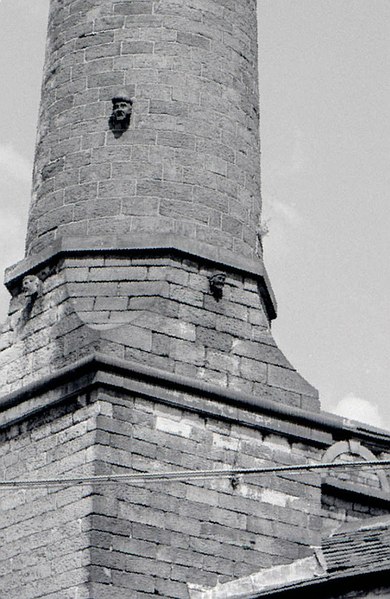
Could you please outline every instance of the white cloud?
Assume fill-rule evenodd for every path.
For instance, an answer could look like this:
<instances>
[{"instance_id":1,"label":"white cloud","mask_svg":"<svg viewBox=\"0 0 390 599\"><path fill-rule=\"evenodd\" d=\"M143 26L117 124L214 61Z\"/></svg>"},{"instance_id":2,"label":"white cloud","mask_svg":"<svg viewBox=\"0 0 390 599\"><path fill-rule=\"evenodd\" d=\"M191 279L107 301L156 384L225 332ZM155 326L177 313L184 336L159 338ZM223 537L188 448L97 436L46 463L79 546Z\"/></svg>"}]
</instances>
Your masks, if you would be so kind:
<instances>
[{"instance_id":1,"label":"white cloud","mask_svg":"<svg viewBox=\"0 0 390 599\"><path fill-rule=\"evenodd\" d=\"M7 176L20 181L27 182L31 182L32 164L10 144L0 144L0 170Z\"/></svg>"},{"instance_id":2,"label":"white cloud","mask_svg":"<svg viewBox=\"0 0 390 599\"><path fill-rule=\"evenodd\" d=\"M351 393L350 393L341 399L331 411L336 414L345 418L365 423L375 427L384 428L385 426L384 422L377 405L372 403L365 399L360 398Z\"/></svg>"},{"instance_id":3,"label":"white cloud","mask_svg":"<svg viewBox=\"0 0 390 599\"><path fill-rule=\"evenodd\" d=\"M290 225L296 227L302 224L302 220L303 220L295 206L286 203L279 200L274 199L270 204L271 211L277 216Z\"/></svg>"}]
</instances>

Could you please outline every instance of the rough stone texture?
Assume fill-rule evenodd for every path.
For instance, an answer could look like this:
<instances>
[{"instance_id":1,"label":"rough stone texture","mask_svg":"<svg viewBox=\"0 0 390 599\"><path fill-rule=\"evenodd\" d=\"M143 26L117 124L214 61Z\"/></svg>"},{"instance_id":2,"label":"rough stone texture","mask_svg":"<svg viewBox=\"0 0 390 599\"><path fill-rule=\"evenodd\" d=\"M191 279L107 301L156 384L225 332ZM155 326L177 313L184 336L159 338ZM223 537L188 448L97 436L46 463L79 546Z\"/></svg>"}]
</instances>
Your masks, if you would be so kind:
<instances>
[{"instance_id":1,"label":"rough stone texture","mask_svg":"<svg viewBox=\"0 0 390 599\"><path fill-rule=\"evenodd\" d=\"M307 554L309 545L318 541L319 530L309 525L311 516L317 513L319 496L318 477L313 474L308 481L300 482L286 478L268 477L249 479L241 483L234 489L230 480L146 483L135 487L124 484L105 490L93 525L102 542L91 554L96 566L96 595L104 591L104 584L113 584L114 597L120 597L126 588L169 597L187 597L187 582L202 581L206 584L216 584L218 578L228 579L252 572L261 564L284 563ZM274 463L294 463L297 459L292 446L279 436L254 434L244 426L229 424L149 401L105 393L98 397L112 407L112 417L98 417L98 427L101 432L96 454L103 472L148 471L216 468L225 466Z\"/></svg>"},{"instance_id":2,"label":"rough stone texture","mask_svg":"<svg viewBox=\"0 0 390 599\"><path fill-rule=\"evenodd\" d=\"M260 178L256 1L193 0L184 4L182 0L143 0L127 2L114 0L52 0L49 19L48 40L34 173L34 189L26 246L28 254L41 250L57 237L70 235L89 236L114 233L128 235L135 231L176 233L226 248L245 256L254 256L260 208ZM108 128L112 96L122 89L134 98L133 113L129 130L117 139Z\"/></svg>"},{"instance_id":3,"label":"rough stone texture","mask_svg":"<svg viewBox=\"0 0 390 599\"><path fill-rule=\"evenodd\" d=\"M1 556L0 561L0 587L8 599L40 599L44 597L67 599L121 599L128 594L137 599L158 595L175 599L188 599L188 583L210 587L310 556L319 545L326 517L321 504L321 478L319 473L304 472L217 479L130 483L122 481L105 485L96 483L85 486L67 485L61 488L4 491L0 519ZM0 474L4 479L156 472L291 465L321 461L321 455L332 443L332 438L313 428L310 432L291 422L287 433L278 430L283 421L256 412L203 400L200 394L180 397L175 389L162 401L152 397L159 395L155 383L145 393L128 392L125 376L94 377L98 384L90 385L82 395L73 394L73 399L20 420L18 424L3 426L0 440ZM45 392L53 398L53 390Z\"/></svg>"},{"instance_id":4,"label":"rough stone texture","mask_svg":"<svg viewBox=\"0 0 390 599\"><path fill-rule=\"evenodd\" d=\"M0 596L9 599L30 599L44 597L48 599L66 599L73 598L88 599L90 595L86 585L88 578L86 566L90 561L90 539L88 522L93 509L93 496L91 487L67 485L60 488L10 489L1 491L0 530ZM20 478L51 478L94 473L95 410L100 408L97 404L75 412L64 406L41 417L12 426L0 432L0 478L10 480Z\"/></svg>"},{"instance_id":5,"label":"rough stone texture","mask_svg":"<svg viewBox=\"0 0 390 599\"><path fill-rule=\"evenodd\" d=\"M118 599L130 592L133 599L158 595L178 599L187 597L187 582L199 582L209 585L253 572L273 564L284 564L308 554L310 545L319 542L318 516L320 495L319 476L313 473L300 481L292 477L265 476L241 480L234 488L230 479L202 481L168 481L131 485L127 483L5 492L0 521L2 551L0 561L0 587L6 591L7 599L36 599L51 593L53 597ZM304 460L309 449L273 434L264 435L239 423L233 424L128 394L98 390L88 397L86 407L69 406L55 408L49 413L4 430L0 447L2 474L6 479L33 477L40 478L75 475L231 467L277 464L293 464Z\"/></svg>"},{"instance_id":6,"label":"rough stone texture","mask_svg":"<svg viewBox=\"0 0 390 599\"><path fill-rule=\"evenodd\" d=\"M190 599L259 599L265 596L283 598L301 597L303 598L316 596L321 599L356 597L388 597L390 560L389 531L390 517L386 516L343 525L333 534L324 539L321 548L316 548L311 557L297 560L287 565L272 567L254 574L208 588L197 585L189 585Z\"/></svg>"},{"instance_id":7,"label":"rough stone texture","mask_svg":"<svg viewBox=\"0 0 390 599\"><path fill-rule=\"evenodd\" d=\"M370 440L370 450L379 456L390 439L338 423L320 422L318 394L295 370L274 343L269 320L275 316L256 233L260 211L256 0L52 0L28 235L25 268L15 268L8 282L12 296L8 318L0 333L0 476L6 479L131 472L224 468L319 463L333 442L351 438L354 445ZM339 497L319 474L307 472L246 478L81 486L3 491L0 515L0 595L12 599L144 599L157 596L188 599L188 582L210 586L307 557L320 542L321 529L334 527L341 519L359 517L356 500L349 496L348 508L335 506ZM130 128L117 138L108 127L112 96L125 89L134 99ZM359 497L382 493L380 476L350 476L335 483L359 487ZM29 300L22 292L23 275L39 276L42 292ZM220 300L210 293L209 276L220 270L227 278ZM164 234L206 249L198 252L155 241ZM144 251L117 242L138 235L152 241Z\"/></svg>"},{"instance_id":8,"label":"rough stone texture","mask_svg":"<svg viewBox=\"0 0 390 599\"><path fill-rule=\"evenodd\" d=\"M193 261L165 256L131 258L126 254L88 255L65 259L59 264L47 267L37 273L43 282L42 294L33 305L30 313L26 314L24 296L19 284L13 291L9 317L0 336L0 377L3 393L11 392L98 350L117 357L146 363L160 369L305 409L319 410L318 394L295 370L275 344L256 280L228 271L222 298L218 301L210 293L209 278L214 269Z\"/></svg>"},{"instance_id":9,"label":"rough stone texture","mask_svg":"<svg viewBox=\"0 0 390 599\"><path fill-rule=\"evenodd\" d=\"M323 529L332 531L338 528L342 522L348 522L360 519L383 515L390 513L389 492L389 480L386 469L360 468L342 469L344 470L323 472L322 507ZM322 457L323 461L332 463L343 462L351 462L380 459L388 459L389 453L384 452L377 456L365 446L358 442L351 440L349 442L340 441L329 447Z\"/></svg>"},{"instance_id":10,"label":"rough stone texture","mask_svg":"<svg viewBox=\"0 0 390 599\"><path fill-rule=\"evenodd\" d=\"M389 514L390 512L390 506L385 507L385 502L380 502L368 492L367 496L353 497L351 492L344 491L344 493L336 488L332 488L334 493L323 491L322 496L322 500L324 524L324 529L331 530L336 529L343 522Z\"/></svg>"}]
</instances>

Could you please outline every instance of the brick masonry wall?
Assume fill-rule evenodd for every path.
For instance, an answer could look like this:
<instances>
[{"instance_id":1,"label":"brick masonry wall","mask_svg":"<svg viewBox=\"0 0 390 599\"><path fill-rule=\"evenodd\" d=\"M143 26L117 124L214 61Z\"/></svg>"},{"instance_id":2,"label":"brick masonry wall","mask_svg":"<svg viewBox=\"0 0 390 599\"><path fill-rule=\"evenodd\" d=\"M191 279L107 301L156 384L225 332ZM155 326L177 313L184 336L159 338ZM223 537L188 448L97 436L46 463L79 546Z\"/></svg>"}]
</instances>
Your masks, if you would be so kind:
<instances>
[{"instance_id":1,"label":"brick masonry wall","mask_svg":"<svg viewBox=\"0 0 390 599\"><path fill-rule=\"evenodd\" d=\"M37 599L46 596L51 599L121 599L125 596L140 599L157 595L177 599L187 599L187 582L215 585L218 580L227 580L277 564L288 563L311 552L310 547L319 543L320 478L315 473L296 476L272 476L240 479L235 486L230 479L200 481L101 485L3 492L0 520L0 590L7 599ZM198 415L188 410L173 408L123 392L100 389L90 396L92 403L77 409L74 404L58 408L5 430L0 438L1 476L5 478L40 478L75 475L211 468L300 463L311 455L312 448L301 443L293 443L276 434L264 434L238 422Z\"/></svg>"},{"instance_id":2,"label":"brick masonry wall","mask_svg":"<svg viewBox=\"0 0 390 599\"><path fill-rule=\"evenodd\" d=\"M2 491L0 518L0 592L8 599L121 599L131 593L132 599L144 599L157 595L174 599L188 599L187 583L210 586L280 564L288 564L312 553L312 547L320 545L320 534L330 530L324 507L328 497L321 497L321 478L319 473L299 473L218 479L113 484ZM208 401L205 412L200 395L196 400L192 395L175 408L148 397L122 389L109 378L109 385L95 387L93 391L5 428L0 432L0 477L8 480L16 478L39 478L99 474L302 464L306 462L320 462L322 453L317 444L299 437L299 426L290 424L290 435L267 431L264 426L278 430L278 419ZM366 514L346 513L347 519L363 518ZM346 518L333 521L333 528Z\"/></svg>"},{"instance_id":3,"label":"brick masonry wall","mask_svg":"<svg viewBox=\"0 0 390 599\"><path fill-rule=\"evenodd\" d=\"M355 498L351 501L346 493L344 498L329 493L322 493L323 519L328 521L324 528L331 530L337 528L342 522L384 515L390 513L390 508L382 507L377 506L370 495L359 500Z\"/></svg>"},{"instance_id":4,"label":"brick masonry wall","mask_svg":"<svg viewBox=\"0 0 390 599\"><path fill-rule=\"evenodd\" d=\"M367 518L390 514L390 505L388 492L381 489L380 482L375 474L371 470L371 476L364 477L364 484L361 477L357 476L348 476L348 473L343 476L338 476L332 475L331 479L325 477L321 498L322 510L321 514L324 534L337 530L342 523ZM377 459L389 459L389 454L384 453L377 455ZM325 483L329 480L333 483L330 485ZM360 468L360 473L364 471Z\"/></svg>"},{"instance_id":5,"label":"brick masonry wall","mask_svg":"<svg viewBox=\"0 0 390 599\"><path fill-rule=\"evenodd\" d=\"M34 190L28 229L27 254L38 252L59 236L131 235L132 231L171 233L208 242L246 256L254 256L260 207L260 180L256 1L194 0L185 4L180 0L142 0L128 2L113 0L51 0L48 37L34 175ZM112 96L123 88L134 98L133 113L129 130L119 138L114 137L108 126Z\"/></svg>"},{"instance_id":6,"label":"brick masonry wall","mask_svg":"<svg viewBox=\"0 0 390 599\"><path fill-rule=\"evenodd\" d=\"M349 469L323 471L322 508L323 527L325 531L334 531L343 522L388 514L390 510L389 493L389 481L388 473L385 468L379 469L357 467ZM323 454L322 461L334 463L341 462L352 462L370 460L384 460L389 459L389 453L376 450L374 454L366 445L356 441L337 441Z\"/></svg>"},{"instance_id":7,"label":"brick masonry wall","mask_svg":"<svg viewBox=\"0 0 390 599\"><path fill-rule=\"evenodd\" d=\"M91 595L86 585L89 575L86 567L90 562L90 539L88 519L93 511L92 491L90 487L65 486L61 488L10 489L0 491L0 596L5 599L32 599L44 597L48 599L90 599ZM94 452L96 411L100 407L96 404L75 411L69 407L62 406L30 420L0 431L0 478L5 480L48 478L94 473Z\"/></svg>"},{"instance_id":8,"label":"brick masonry wall","mask_svg":"<svg viewBox=\"0 0 390 599\"><path fill-rule=\"evenodd\" d=\"M37 273L43 282L42 296L37 299L30 313L26 314L24 297L19 285L13 292L9 317L0 336L0 377L3 394L12 391L98 350L123 359L134 360L170 372L305 409L319 410L318 393L298 374L275 344L256 280L235 272L227 272L222 298L218 300L210 292L209 277L215 271L208 265L170 256L132 257L126 254L88 255L65 259L60 263Z\"/></svg>"},{"instance_id":9,"label":"brick masonry wall","mask_svg":"<svg viewBox=\"0 0 390 599\"><path fill-rule=\"evenodd\" d=\"M354 505L331 504L331 497L321 496L321 478L319 473L238 478L233 485L231 479L200 481L129 484L48 490L3 491L0 518L0 535L2 550L0 561L0 588L10 599L55 599L122 599L127 592L137 599L158 595L178 599L187 599L187 582L209 586L279 564L289 563L311 553L311 547L320 545L320 533L334 529L342 520L364 517ZM3 430L0 439L0 476L6 479L55 476L62 474L92 474L283 465L320 462L324 452L317 445L332 445L332 436L289 422L279 421L277 416L224 404L199 395L171 392L179 406L173 407L152 399L158 391L154 382L149 389L149 397L125 390L127 386L124 376L109 374L94 391L79 399L82 409L73 403L51 409ZM90 352L97 340L83 340L84 325L65 309L58 330L63 335L61 360L71 362L75 357ZM66 286L60 272L52 272L47 281L57 289ZM367 491L378 488L378 480L366 477ZM25 341L32 345L39 340L32 333Z\"/></svg>"},{"instance_id":10,"label":"brick masonry wall","mask_svg":"<svg viewBox=\"0 0 390 599\"><path fill-rule=\"evenodd\" d=\"M139 599L156 595L175 598L187 598L187 582L194 582L214 586L217 582L242 576L274 564L286 563L310 553L309 545L315 545L319 540L319 512L320 488L318 475L305 474L300 476L274 476L247 478L234 487L229 479L202 481L146 483L135 485L122 484L101 489L92 525L96 540L91 556L94 573L93 593L100 598L118 599L132 591L132 597ZM169 407L133 396L101 391L98 400L103 403L105 416L97 417L98 443L96 454L98 472L158 471L280 464L293 464L307 459L311 448L299 443L290 443L279 435L264 435L239 423L231 424L222 419L206 418L188 411Z\"/></svg>"}]
</instances>

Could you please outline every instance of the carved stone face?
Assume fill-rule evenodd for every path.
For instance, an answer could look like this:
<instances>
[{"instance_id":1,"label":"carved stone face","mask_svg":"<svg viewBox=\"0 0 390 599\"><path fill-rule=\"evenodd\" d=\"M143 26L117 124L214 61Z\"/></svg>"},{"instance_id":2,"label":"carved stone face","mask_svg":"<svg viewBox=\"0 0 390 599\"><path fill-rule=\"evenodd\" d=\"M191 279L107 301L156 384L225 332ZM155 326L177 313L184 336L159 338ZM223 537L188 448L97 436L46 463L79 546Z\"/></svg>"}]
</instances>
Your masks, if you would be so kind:
<instances>
[{"instance_id":1,"label":"carved stone face","mask_svg":"<svg viewBox=\"0 0 390 599\"><path fill-rule=\"evenodd\" d=\"M210 286L211 293L216 297L218 298L222 297L222 293L226 278L226 275L223 273L216 273L209 278Z\"/></svg>"},{"instance_id":2,"label":"carved stone face","mask_svg":"<svg viewBox=\"0 0 390 599\"><path fill-rule=\"evenodd\" d=\"M119 94L112 98L112 102L113 106L112 113L110 117L110 125L111 129L118 131L123 131L128 128L132 111L132 106L133 102L128 96Z\"/></svg>"},{"instance_id":3,"label":"carved stone face","mask_svg":"<svg viewBox=\"0 0 390 599\"><path fill-rule=\"evenodd\" d=\"M113 100L113 108L112 115L114 119L118 122L123 121L130 117L132 110L132 104L124 100L119 99L114 102Z\"/></svg>"},{"instance_id":4,"label":"carved stone face","mask_svg":"<svg viewBox=\"0 0 390 599\"><path fill-rule=\"evenodd\" d=\"M222 290L225 283L226 275L223 273L217 273L210 278L210 283L213 287L217 289Z\"/></svg>"},{"instance_id":5,"label":"carved stone face","mask_svg":"<svg viewBox=\"0 0 390 599\"><path fill-rule=\"evenodd\" d=\"M26 298L31 299L37 297L40 293L42 288L42 284L40 280L37 276L33 275L27 275L23 280L22 285L22 289L23 293Z\"/></svg>"}]
</instances>

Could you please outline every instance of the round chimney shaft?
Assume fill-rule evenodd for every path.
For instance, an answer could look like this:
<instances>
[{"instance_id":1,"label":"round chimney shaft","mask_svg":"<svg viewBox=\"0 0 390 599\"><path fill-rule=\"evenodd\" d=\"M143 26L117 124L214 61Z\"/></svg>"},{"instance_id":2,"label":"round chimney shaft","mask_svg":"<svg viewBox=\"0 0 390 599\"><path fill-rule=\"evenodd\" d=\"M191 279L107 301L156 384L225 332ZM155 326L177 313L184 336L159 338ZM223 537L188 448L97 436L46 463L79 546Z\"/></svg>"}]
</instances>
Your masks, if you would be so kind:
<instances>
[{"instance_id":1,"label":"round chimney shaft","mask_svg":"<svg viewBox=\"0 0 390 599\"><path fill-rule=\"evenodd\" d=\"M76 237L86 240L104 236L128 238L141 233L149 236L167 234L226 250L244 258L257 258L261 251L257 232L261 210L256 1L210 0L206 3L160 0L115 1L111 0L51 0L47 46L34 173L33 198L30 212L26 249L27 256L46 250L55 240ZM125 100L126 119L115 119L118 98Z\"/></svg>"}]
</instances>

